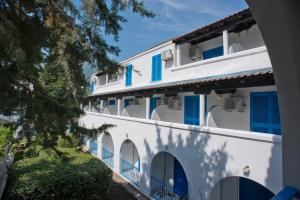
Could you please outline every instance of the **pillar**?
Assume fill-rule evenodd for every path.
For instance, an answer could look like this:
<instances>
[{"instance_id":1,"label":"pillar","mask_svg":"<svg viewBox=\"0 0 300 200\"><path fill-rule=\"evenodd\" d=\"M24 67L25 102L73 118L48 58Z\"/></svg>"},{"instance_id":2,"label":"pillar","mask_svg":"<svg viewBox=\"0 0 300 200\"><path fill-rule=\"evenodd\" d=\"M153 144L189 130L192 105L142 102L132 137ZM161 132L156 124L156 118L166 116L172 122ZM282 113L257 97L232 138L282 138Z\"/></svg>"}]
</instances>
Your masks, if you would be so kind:
<instances>
[{"instance_id":1,"label":"pillar","mask_svg":"<svg viewBox=\"0 0 300 200\"><path fill-rule=\"evenodd\" d=\"M223 32L223 43L224 55L227 55L228 54L229 46L228 32L229 31L225 30Z\"/></svg>"},{"instance_id":2,"label":"pillar","mask_svg":"<svg viewBox=\"0 0 300 200\"><path fill-rule=\"evenodd\" d=\"M147 96L146 99L146 113L145 116L146 114L145 118L147 119L150 119L150 96Z\"/></svg>"},{"instance_id":3,"label":"pillar","mask_svg":"<svg viewBox=\"0 0 300 200\"><path fill-rule=\"evenodd\" d=\"M121 102L122 98L120 97L118 97L117 100L117 115L120 116L121 114Z\"/></svg>"},{"instance_id":4,"label":"pillar","mask_svg":"<svg viewBox=\"0 0 300 200\"><path fill-rule=\"evenodd\" d=\"M200 121L199 122L200 126L205 126L205 95L199 95L199 101L200 99L199 104L200 102L199 109L200 109L199 112L199 117Z\"/></svg>"},{"instance_id":5,"label":"pillar","mask_svg":"<svg viewBox=\"0 0 300 200\"><path fill-rule=\"evenodd\" d=\"M91 108L92 110L91 106L92 107L91 105L91 101L89 101L88 111L91 112Z\"/></svg>"}]
</instances>

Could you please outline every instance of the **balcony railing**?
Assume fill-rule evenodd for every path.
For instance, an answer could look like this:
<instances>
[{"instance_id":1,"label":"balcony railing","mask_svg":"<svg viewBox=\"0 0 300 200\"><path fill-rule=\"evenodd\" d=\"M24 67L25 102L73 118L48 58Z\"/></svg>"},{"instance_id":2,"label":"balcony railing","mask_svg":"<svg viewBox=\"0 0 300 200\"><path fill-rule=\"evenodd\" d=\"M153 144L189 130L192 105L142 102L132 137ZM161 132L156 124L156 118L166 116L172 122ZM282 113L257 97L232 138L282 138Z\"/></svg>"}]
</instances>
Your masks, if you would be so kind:
<instances>
[{"instance_id":1,"label":"balcony railing","mask_svg":"<svg viewBox=\"0 0 300 200\"><path fill-rule=\"evenodd\" d=\"M98 146L97 141L91 140L90 141L89 152L97 156L97 154Z\"/></svg>"},{"instance_id":2,"label":"balcony railing","mask_svg":"<svg viewBox=\"0 0 300 200\"><path fill-rule=\"evenodd\" d=\"M174 187L166 183L158 178L154 176L151 176L151 197L152 197L156 200L187 200L188 198L188 194L182 195L181 195L177 192L174 189Z\"/></svg>"},{"instance_id":3,"label":"balcony railing","mask_svg":"<svg viewBox=\"0 0 300 200\"><path fill-rule=\"evenodd\" d=\"M107 164L108 165L113 168L114 166L114 154L105 148L102 148L102 158L103 162Z\"/></svg>"},{"instance_id":4,"label":"balcony railing","mask_svg":"<svg viewBox=\"0 0 300 200\"><path fill-rule=\"evenodd\" d=\"M137 186L139 186L140 182L140 174L139 169L129 162L127 160L121 159L121 174Z\"/></svg>"}]
</instances>

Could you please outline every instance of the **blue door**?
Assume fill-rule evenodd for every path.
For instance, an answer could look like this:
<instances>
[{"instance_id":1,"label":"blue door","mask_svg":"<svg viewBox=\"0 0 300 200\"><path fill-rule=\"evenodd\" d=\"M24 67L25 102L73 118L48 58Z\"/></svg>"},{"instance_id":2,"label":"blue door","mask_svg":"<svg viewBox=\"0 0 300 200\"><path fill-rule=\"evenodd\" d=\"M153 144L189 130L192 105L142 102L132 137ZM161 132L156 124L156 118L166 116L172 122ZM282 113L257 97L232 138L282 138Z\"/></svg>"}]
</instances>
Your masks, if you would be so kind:
<instances>
[{"instance_id":1,"label":"blue door","mask_svg":"<svg viewBox=\"0 0 300 200\"><path fill-rule=\"evenodd\" d=\"M160 97L151 97L150 102L150 118L153 111L156 107L157 106L156 101L160 99Z\"/></svg>"},{"instance_id":2,"label":"blue door","mask_svg":"<svg viewBox=\"0 0 300 200\"><path fill-rule=\"evenodd\" d=\"M134 99L125 99L124 102L124 108L125 108L131 104L133 100Z\"/></svg>"},{"instance_id":3,"label":"blue door","mask_svg":"<svg viewBox=\"0 0 300 200\"><path fill-rule=\"evenodd\" d=\"M154 81L160 81L162 78L162 63L161 54L159 54L152 57L152 76L151 80Z\"/></svg>"},{"instance_id":4,"label":"blue door","mask_svg":"<svg viewBox=\"0 0 300 200\"><path fill-rule=\"evenodd\" d=\"M222 56L224 53L223 46L222 46L215 48L204 51L203 52L203 57L204 61L206 59L214 58L215 57Z\"/></svg>"},{"instance_id":5,"label":"blue door","mask_svg":"<svg viewBox=\"0 0 300 200\"><path fill-rule=\"evenodd\" d=\"M199 96L185 96L184 103L184 123L186 124L195 125L199 125L199 115L200 111L199 110L199 105L200 101Z\"/></svg>"},{"instance_id":6,"label":"blue door","mask_svg":"<svg viewBox=\"0 0 300 200\"><path fill-rule=\"evenodd\" d=\"M181 196L186 196L188 193L188 184L187 179L185 175L185 173L180 163L179 162L175 157L174 159L174 182L173 191L177 194Z\"/></svg>"},{"instance_id":7,"label":"blue door","mask_svg":"<svg viewBox=\"0 0 300 200\"><path fill-rule=\"evenodd\" d=\"M132 84L132 65L131 64L126 66L125 83L126 86L131 86Z\"/></svg>"},{"instance_id":8,"label":"blue door","mask_svg":"<svg viewBox=\"0 0 300 200\"><path fill-rule=\"evenodd\" d=\"M281 128L280 117L278 101L277 93L275 92L253 92L252 94L251 92L250 103L250 127L251 131L259 132L276 134L280 135L281 133Z\"/></svg>"}]
</instances>

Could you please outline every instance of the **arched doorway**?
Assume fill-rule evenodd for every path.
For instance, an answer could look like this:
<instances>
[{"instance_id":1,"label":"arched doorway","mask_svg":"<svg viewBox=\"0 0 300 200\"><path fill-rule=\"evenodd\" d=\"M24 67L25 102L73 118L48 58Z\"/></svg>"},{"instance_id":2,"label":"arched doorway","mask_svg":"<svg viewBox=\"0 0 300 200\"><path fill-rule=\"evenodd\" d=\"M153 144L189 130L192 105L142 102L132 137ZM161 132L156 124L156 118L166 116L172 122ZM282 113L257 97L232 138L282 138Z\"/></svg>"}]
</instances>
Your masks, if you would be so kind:
<instances>
[{"instance_id":1,"label":"arched doorway","mask_svg":"<svg viewBox=\"0 0 300 200\"><path fill-rule=\"evenodd\" d=\"M111 135L107 133L103 135L102 140L102 150L101 157L102 161L108 165L113 168L114 166L114 147Z\"/></svg>"},{"instance_id":2,"label":"arched doorway","mask_svg":"<svg viewBox=\"0 0 300 200\"><path fill-rule=\"evenodd\" d=\"M151 165L151 197L157 200L163 200L167 199L182 200L188 199L189 195L189 191L188 182L183 168L179 161L171 154L167 152L159 152L153 159Z\"/></svg>"},{"instance_id":3,"label":"arched doorway","mask_svg":"<svg viewBox=\"0 0 300 200\"><path fill-rule=\"evenodd\" d=\"M243 177L227 177L221 180L215 185L210 194L210 200L221 200L225 199L236 200L264 200L271 199L274 195L271 191L262 185L250 179Z\"/></svg>"},{"instance_id":4,"label":"arched doorway","mask_svg":"<svg viewBox=\"0 0 300 200\"><path fill-rule=\"evenodd\" d=\"M128 139L122 143L120 153L120 173L130 181L136 185L139 186L140 180L140 159L138 151L136 147L132 141Z\"/></svg>"}]
</instances>

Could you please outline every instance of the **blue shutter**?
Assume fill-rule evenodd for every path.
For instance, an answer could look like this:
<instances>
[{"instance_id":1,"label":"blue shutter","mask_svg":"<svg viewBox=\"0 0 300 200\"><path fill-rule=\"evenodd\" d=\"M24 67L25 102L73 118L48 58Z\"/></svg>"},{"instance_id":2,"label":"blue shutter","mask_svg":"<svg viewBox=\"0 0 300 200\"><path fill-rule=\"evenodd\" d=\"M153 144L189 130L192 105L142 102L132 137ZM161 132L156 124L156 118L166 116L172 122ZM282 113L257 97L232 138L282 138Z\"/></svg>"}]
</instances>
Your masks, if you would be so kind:
<instances>
[{"instance_id":1,"label":"blue shutter","mask_svg":"<svg viewBox=\"0 0 300 200\"><path fill-rule=\"evenodd\" d=\"M277 94L276 92L253 92L252 94L251 92L250 107L250 129L251 131L260 132L266 133L281 134L281 128L280 121L279 108Z\"/></svg>"},{"instance_id":2,"label":"blue shutter","mask_svg":"<svg viewBox=\"0 0 300 200\"><path fill-rule=\"evenodd\" d=\"M132 65L130 64L131 65L127 65L126 70L126 76L125 79L126 77L125 84L127 86L131 86L132 84Z\"/></svg>"},{"instance_id":3,"label":"blue shutter","mask_svg":"<svg viewBox=\"0 0 300 200\"><path fill-rule=\"evenodd\" d=\"M175 193L181 196L187 196L188 192L188 184L186 176L184 170L179 162L175 157L174 160L174 184L173 189L174 193Z\"/></svg>"},{"instance_id":4,"label":"blue shutter","mask_svg":"<svg viewBox=\"0 0 300 200\"><path fill-rule=\"evenodd\" d=\"M184 123L186 124L195 125L199 125L199 105L200 101L199 96L185 96L184 103Z\"/></svg>"},{"instance_id":5,"label":"blue shutter","mask_svg":"<svg viewBox=\"0 0 300 200\"><path fill-rule=\"evenodd\" d=\"M94 91L94 83L95 85L94 81L91 81L90 84L90 92L93 93Z\"/></svg>"},{"instance_id":6,"label":"blue shutter","mask_svg":"<svg viewBox=\"0 0 300 200\"><path fill-rule=\"evenodd\" d=\"M134 100L132 99L125 99L124 102L124 107L125 109L128 105L129 107L129 104Z\"/></svg>"},{"instance_id":7,"label":"blue shutter","mask_svg":"<svg viewBox=\"0 0 300 200\"><path fill-rule=\"evenodd\" d=\"M150 118L153 111L156 107L156 100L159 100L161 98L159 97L151 97L150 102Z\"/></svg>"},{"instance_id":8,"label":"blue shutter","mask_svg":"<svg viewBox=\"0 0 300 200\"><path fill-rule=\"evenodd\" d=\"M152 67L151 80L154 81L160 81L162 78L162 63L161 54L157 54L159 55L152 56Z\"/></svg>"},{"instance_id":9,"label":"blue shutter","mask_svg":"<svg viewBox=\"0 0 300 200\"><path fill-rule=\"evenodd\" d=\"M203 57L204 61L206 59L214 58L215 57L222 56L224 53L223 46L222 46L215 48L204 51L203 52Z\"/></svg>"}]
</instances>

